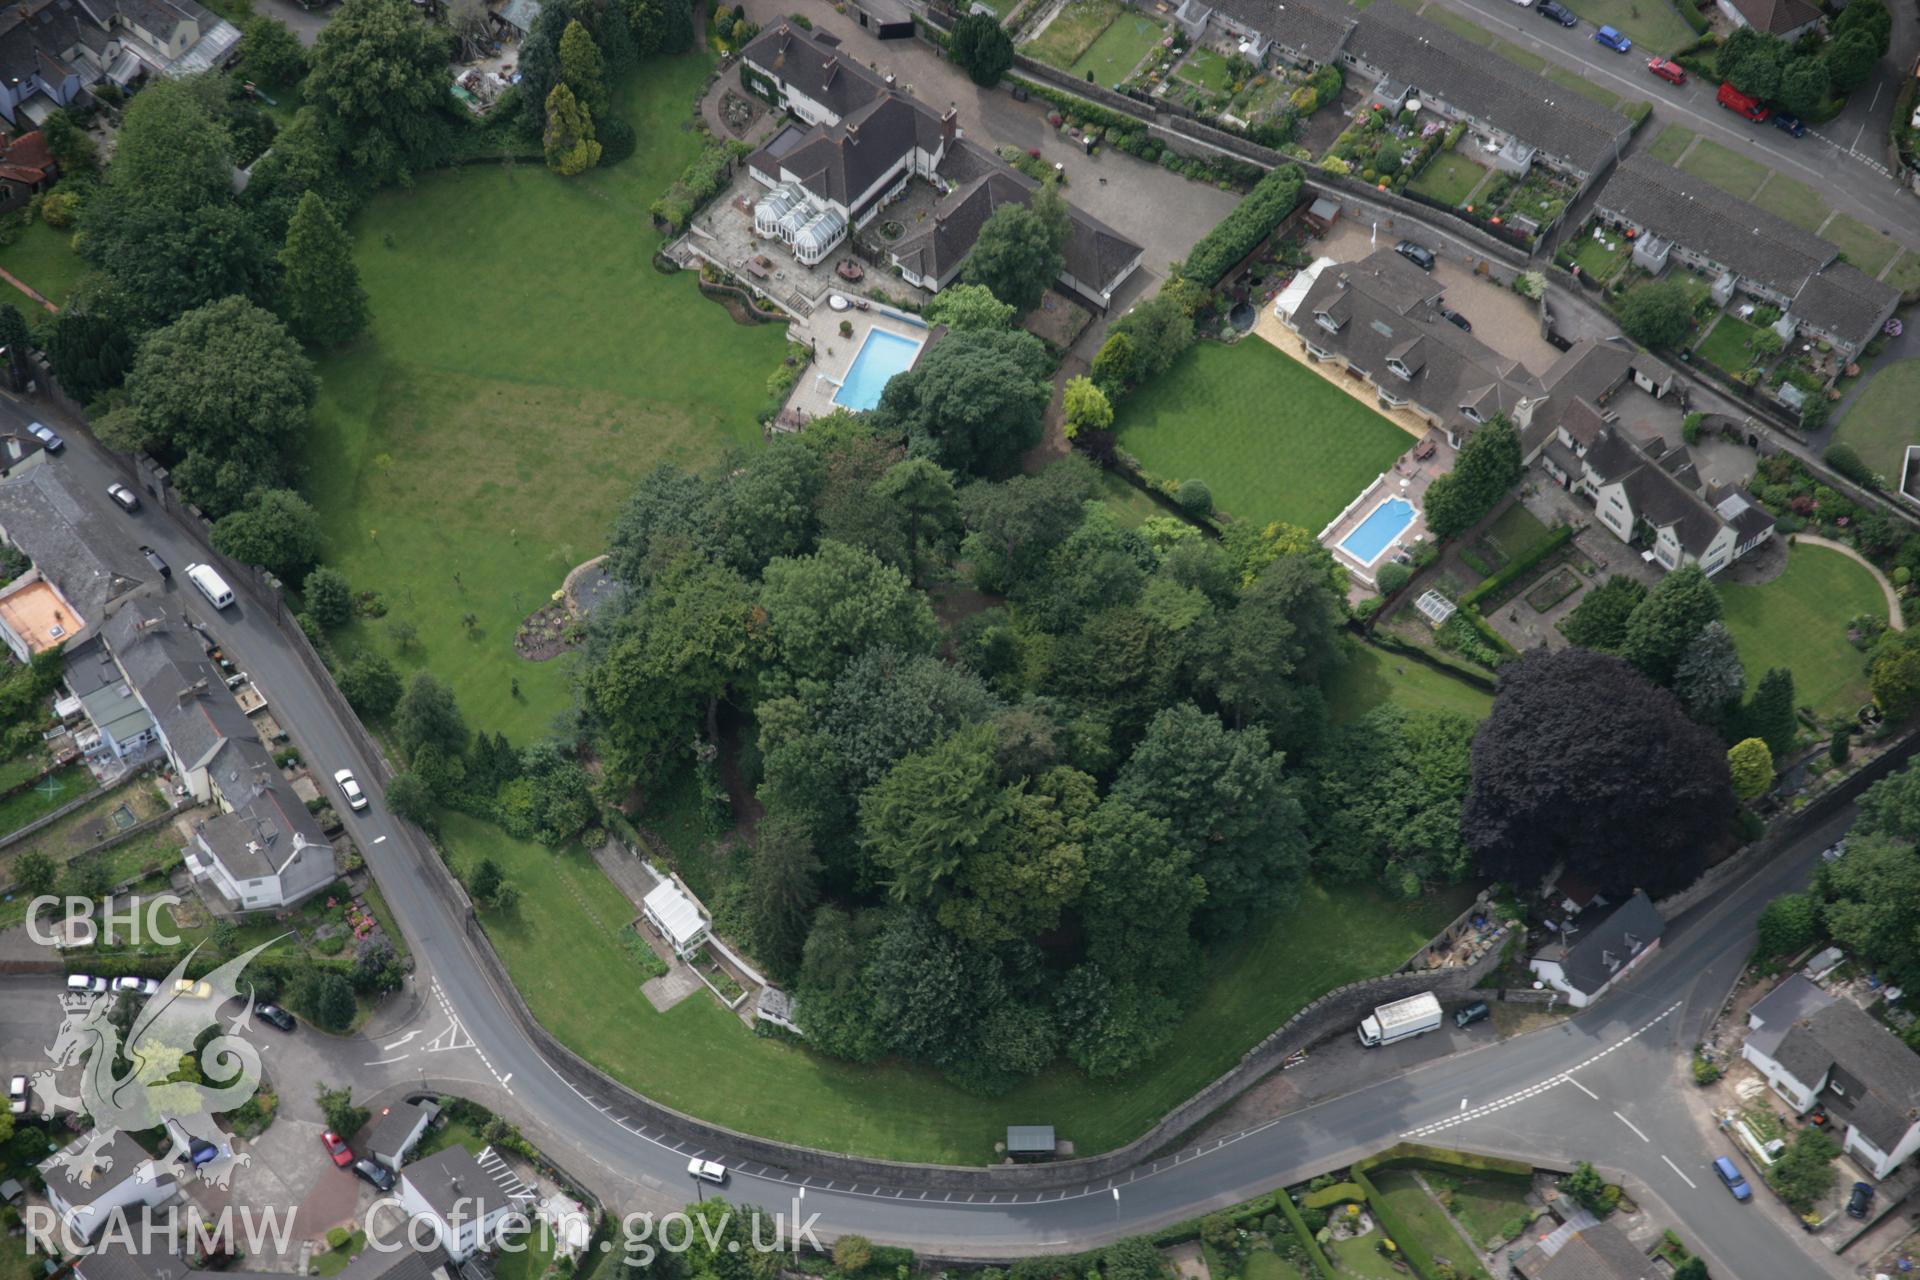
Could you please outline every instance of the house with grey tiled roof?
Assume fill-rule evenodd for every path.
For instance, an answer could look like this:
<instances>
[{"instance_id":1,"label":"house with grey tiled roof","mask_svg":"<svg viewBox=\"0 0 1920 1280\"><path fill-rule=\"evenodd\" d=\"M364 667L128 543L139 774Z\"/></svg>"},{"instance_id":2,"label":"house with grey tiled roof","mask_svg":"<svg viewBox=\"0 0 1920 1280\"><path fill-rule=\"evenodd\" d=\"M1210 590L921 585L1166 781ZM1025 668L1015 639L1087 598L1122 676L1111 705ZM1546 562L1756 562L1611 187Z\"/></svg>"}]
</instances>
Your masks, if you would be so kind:
<instances>
[{"instance_id":1,"label":"house with grey tiled roof","mask_svg":"<svg viewBox=\"0 0 1920 1280\"><path fill-rule=\"evenodd\" d=\"M1834 997L1801 974L1795 974L1753 1005L1741 1055L1758 1068L1772 1089L1800 1115L1821 1104L1837 1128L1844 1127L1842 1146L1877 1178L1886 1178L1920 1148L1920 1056L1889 1029L1850 1001Z\"/></svg>"},{"instance_id":2,"label":"house with grey tiled roof","mask_svg":"<svg viewBox=\"0 0 1920 1280\"><path fill-rule=\"evenodd\" d=\"M1789 44L1819 27L1823 17L1821 9L1809 0L1717 0L1718 9L1736 26L1748 27L1766 34L1776 35Z\"/></svg>"},{"instance_id":3,"label":"house with grey tiled roof","mask_svg":"<svg viewBox=\"0 0 1920 1280\"><path fill-rule=\"evenodd\" d=\"M97 512L74 496L64 467L25 466L16 474L0 480L0 537L31 561L32 568L0 588L0 639L19 661L27 661L33 652L80 644L97 632L106 618L108 604L137 587L145 576L130 544L102 527Z\"/></svg>"},{"instance_id":4,"label":"house with grey tiled roof","mask_svg":"<svg viewBox=\"0 0 1920 1280\"><path fill-rule=\"evenodd\" d=\"M1667 1273L1655 1266L1649 1254L1637 1247L1619 1227L1607 1222L1594 1221L1589 1214L1572 1230L1555 1230L1513 1261L1513 1272L1523 1280L1658 1280Z\"/></svg>"},{"instance_id":5,"label":"house with grey tiled roof","mask_svg":"<svg viewBox=\"0 0 1920 1280\"><path fill-rule=\"evenodd\" d=\"M1572 1007L1581 1008L1593 1003L1658 950L1664 930L1663 921L1644 893L1637 891L1622 901L1589 907L1567 920L1553 940L1530 957L1529 968L1540 980L1563 994Z\"/></svg>"},{"instance_id":6,"label":"house with grey tiled roof","mask_svg":"<svg viewBox=\"0 0 1920 1280\"><path fill-rule=\"evenodd\" d=\"M1603 222L1632 234L1634 262L1657 276L1673 261L1720 278L1715 293L1724 300L1736 291L1780 308L1787 329L1826 341L1850 359L1879 331L1899 303L1899 290L1840 261L1838 246L1751 203L1736 198L1676 168L1640 155L1621 163L1598 196L1596 211Z\"/></svg>"},{"instance_id":7,"label":"house with grey tiled roof","mask_svg":"<svg viewBox=\"0 0 1920 1280\"><path fill-rule=\"evenodd\" d=\"M404 1167L399 1176L398 1194L401 1205L411 1217L423 1220L432 1229L434 1243L457 1263L496 1243L511 1214L524 1213L536 1196L491 1147L484 1148L477 1156L462 1146L451 1146Z\"/></svg>"},{"instance_id":8,"label":"house with grey tiled roof","mask_svg":"<svg viewBox=\"0 0 1920 1280\"><path fill-rule=\"evenodd\" d=\"M274 909L293 905L324 889L337 878L334 851L311 813L282 777L269 752L255 735L226 739L209 766L213 797L222 812L197 824L185 858L190 874L218 893L230 907L241 910Z\"/></svg>"},{"instance_id":9,"label":"house with grey tiled roof","mask_svg":"<svg viewBox=\"0 0 1920 1280\"><path fill-rule=\"evenodd\" d=\"M1303 299L1283 321L1299 335L1311 360L1336 363L1365 380L1385 408L1409 408L1443 431L1456 448L1480 425L1502 415L1524 436L1545 393L1538 380L1518 362L1501 355L1447 321L1439 308L1443 289L1434 278L1384 247L1356 263L1331 265L1320 271Z\"/></svg>"},{"instance_id":10,"label":"house with grey tiled roof","mask_svg":"<svg viewBox=\"0 0 1920 1280\"><path fill-rule=\"evenodd\" d=\"M230 61L240 42L239 29L192 0L16 0L0 7L0 119L18 130L39 125L57 108L74 105L95 85L109 82L123 89L150 75L178 76L214 69Z\"/></svg>"},{"instance_id":11,"label":"house with grey tiled roof","mask_svg":"<svg viewBox=\"0 0 1920 1280\"><path fill-rule=\"evenodd\" d=\"M1690 454L1685 448L1671 448L1658 439L1643 447L1616 426L1614 418L1582 400L1562 420L1542 459L1546 469L1562 486L1592 499L1599 522L1622 541L1630 544L1644 532L1653 560L1668 571L1694 563L1713 576L1772 537L1772 517L1739 490L1705 491Z\"/></svg>"},{"instance_id":12,"label":"house with grey tiled roof","mask_svg":"<svg viewBox=\"0 0 1920 1280\"><path fill-rule=\"evenodd\" d=\"M954 280L988 216L1002 205L1029 201L1038 184L961 138L954 107L938 114L847 56L828 39L782 22L756 37L742 52L743 83L801 122L785 126L747 160L748 173L769 191L753 207L756 234L785 243L804 266L817 265L903 193L914 178L940 183L949 193L928 225L887 250L908 283L936 292ZM1058 284L1099 311L1110 305L1115 291L1139 265L1143 250L1108 226L1069 206L1071 231Z\"/></svg>"}]
</instances>

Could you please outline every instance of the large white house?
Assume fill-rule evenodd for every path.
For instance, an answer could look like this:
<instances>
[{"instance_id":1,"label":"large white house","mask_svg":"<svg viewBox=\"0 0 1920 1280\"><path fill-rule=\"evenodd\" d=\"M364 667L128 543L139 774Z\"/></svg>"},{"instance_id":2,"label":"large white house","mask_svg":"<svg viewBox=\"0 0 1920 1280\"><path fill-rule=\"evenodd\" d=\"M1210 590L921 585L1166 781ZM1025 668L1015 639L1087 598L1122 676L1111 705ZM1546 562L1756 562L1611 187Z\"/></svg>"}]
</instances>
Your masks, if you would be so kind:
<instances>
[{"instance_id":1,"label":"large white house","mask_svg":"<svg viewBox=\"0 0 1920 1280\"><path fill-rule=\"evenodd\" d=\"M1824 1107L1836 1130L1844 1125L1843 1148L1877 1178L1886 1178L1920 1148L1920 1057L1887 1028L1850 1001L1834 997L1801 974L1793 974L1753 1006L1741 1055L1758 1069L1774 1091L1798 1114L1807 1114L1816 1104Z\"/></svg>"},{"instance_id":2,"label":"large white house","mask_svg":"<svg viewBox=\"0 0 1920 1280\"><path fill-rule=\"evenodd\" d=\"M1529 968L1543 982L1563 994L1572 1007L1582 1008L1598 999L1658 950L1665 926L1645 893L1637 892L1619 903L1590 906L1562 924L1559 936L1529 959Z\"/></svg>"},{"instance_id":3,"label":"large white house","mask_svg":"<svg viewBox=\"0 0 1920 1280\"><path fill-rule=\"evenodd\" d=\"M510 1215L524 1214L536 1196L489 1146L476 1156L465 1148L454 1145L405 1167L400 1174L398 1191L401 1205L410 1216L427 1220L435 1229L439 1245L456 1264L497 1243L502 1229L510 1223Z\"/></svg>"},{"instance_id":4,"label":"large white house","mask_svg":"<svg viewBox=\"0 0 1920 1280\"><path fill-rule=\"evenodd\" d=\"M143 1209L158 1206L171 1199L179 1187L172 1174L144 1154L131 1138L116 1132L96 1153L101 1163L88 1180L69 1180L69 1159L94 1138L89 1133L39 1165L49 1204L61 1218L67 1230L77 1239L89 1240L119 1214L134 1220Z\"/></svg>"}]
</instances>

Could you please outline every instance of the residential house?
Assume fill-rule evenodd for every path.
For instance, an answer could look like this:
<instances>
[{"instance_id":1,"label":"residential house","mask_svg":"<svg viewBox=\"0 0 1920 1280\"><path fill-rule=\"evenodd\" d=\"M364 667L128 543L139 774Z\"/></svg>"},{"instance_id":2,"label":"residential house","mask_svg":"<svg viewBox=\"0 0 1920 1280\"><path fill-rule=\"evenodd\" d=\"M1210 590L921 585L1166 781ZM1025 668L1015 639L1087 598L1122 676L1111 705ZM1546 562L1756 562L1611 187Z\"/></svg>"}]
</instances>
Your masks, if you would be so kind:
<instances>
[{"instance_id":1,"label":"residential house","mask_svg":"<svg viewBox=\"0 0 1920 1280\"><path fill-rule=\"evenodd\" d=\"M1717 0L1718 9L1737 27L1749 27L1762 33L1778 36L1787 44L1792 44L1803 36L1819 29L1823 19L1821 8L1808 0Z\"/></svg>"},{"instance_id":2,"label":"residential house","mask_svg":"<svg viewBox=\"0 0 1920 1280\"><path fill-rule=\"evenodd\" d=\"M1513 1273L1523 1280L1661 1280L1668 1272L1656 1267L1648 1253L1637 1247L1617 1225L1596 1220L1582 1210L1512 1262Z\"/></svg>"},{"instance_id":3,"label":"residential house","mask_svg":"<svg viewBox=\"0 0 1920 1280\"><path fill-rule=\"evenodd\" d=\"M1592 906L1561 925L1558 938L1534 954L1528 966L1541 981L1564 994L1572 1007L1582 1008L1596 1001L1659 948L1665 925L1644 892L1638 891L1619 903Z\"/></svg>"},{"instance_id":4,"label":"residential house","mask_svg":"<svg viewBox=\"0 0 1920 1280\"><path fill-rule=\"evenodd\" d=\"M238 29L192 0L16 0L0 8L0 119L20 130L42 124L54 110L75 105L95 84L111 83L123 90L150 75L181 76L220 68L234 56L241 38Z\"/></svg>"},{"instance_id":5,"label":"residential house","mask_svg":"<svg viewBox=\"0 0 1920 1280\"><path fill-rule=\"evenodd\" d=\"M31 560L33 568L0 589L0 637L18 660L65 645L76 645L95 634L105 617L108 604L139 585L142 575L133 568L133 552L101 529L91 508L82 504L70 491L63 467L27 466L0 482L0 536Z\"/></svg>"},{"instance_id":6,"label":"residential house","mask_svg":"<svg viewBox=\"0 0 1920 1280\"><path fill-rule=\"evenodd\" d=\"M284 780L267 749L256 736L227 738L215 755L208 770L213 798L222 812L195 825L193 843L187 847L186 864L191 874L217 891L230 907L242 910L276 909L293 905L328 887L337 877L334 850L314 818Z\"/></svg>"},{"instance_id":7,"label":"residential house","mask_svg":"<svg viewBox=\"0 0 1920 1280\"><path fill-rule=\"evenodd\" d=\"M18 426L0 427L0 480L18 474L44 462L46 457L45 451L39 440Z\"/></svg>"},{"instance_id":8,"label":"residential house","mask_svg":"<svg viewBox=\"0 0 1920 1280\"><path fill-rule=\"evenodd\" d=\"M27 204L32 196L46 189L58 176L58 167L52 157L44 134L37 129L0 142L0 212L7 212Z\"/></svg>"},{"instance_id":9,"label":"residential house","mask_svg":"<svg viewBox=\"0 0 1920 1280\"><path fill-rule=\"evenodd\" d=\"M154 721L179 782L197 803L214 801L213 761L224 745L232 739L254 737L253 727L230 695L218 669L205 657L205 646L198 634L190 630L184 614L158 600L135 596L121 603L109 616L102 634L130 687Z\"/></svg>"},{"instance_id":10,"label":"residential house","mask_svg":"<svg viewBox=\"0 0 1920 1280\"><path fill-rule=\"evenodd\" d=\"M1546 394L1539 381L1517 361L1507 358L1447 321L1440 310L1442 287L1434 278L1389 249L1380 249L1359 262L1324 267L1285 322L1299 335L1311 359L1336 363L1365 380L1384 407L1412 409L1442 431L1456 449L1480 424L1505 415L1524 436Z\"/></svg>"},{"instance_id":11,"label":"residential house","mask_svg":"<svg viewBox=\"0 0 1920 1280\"><path fill-rule=\"evenodd\" d=\"M89 760L134 760L160 739L158 727L101 639L97 636L65 652L64 683L68 694L56 701L55 709L64 721L75 725L75 744ZM75 723L84 718L84 727Z\"/></svg>"},{"instance_id":12,"label":"residential house","mask_svg":"<svg viewBox=\"0 0 1920 1280\"><path fill-rule=\"evenodd\" d=\"M395 1172L399 1171L439 1110L434 1103L402 1102L382 1109L363 1144L371 1157Z\"/></svg>"},{"instance_id":13,"label":"residential house","mask_svg":"<svg viewBox=\"0 0 1920 1280\"><path fill-rule=\"evenodd\" d=\"M69 1160L90 1143L95 1135L84 1135L39 1165L48 1201L74 1239L89 1240L117 1215L135 1215L170 1200L178 1188L173 1175L145 1154L126 1134L116 1132L95 1154L100 1162L87 1180L69 1179Z\"/></svg>"},{"instance_id":14,"label":"residential house","mask_svg":"<svg viewBox=\"0 0 1920 1280\"><path fill-rule=\"evenodd\" d=\"M1920 1057L1887 1028L1849 1000L1837 998L1797 973L1780 984L1752 1007L1742 1054L1799 1115L1821 1105L1836 1129L1844 1129L1842 1148L1879 1180L1886 1178L1920 1148Z\"/></svg>"},{"instance_id":15,"label":"residential house","mask_svg":"<svg viewBox=\"0 0 1920 1280\"><path fill-rule=\"evenodd\" d=\"M1544 469L1565 488L1592 499L1599 522L1623 542L1632 543L1645 532L1653 560L1668 571L1696 563L1709 575L1716 574L1773 537L1774 518L1741 490L1703 488L1689 451L1656 440L1644 448L1585 399L1578 399L1562 414L1554 437L1542 449Z\"/></svg>"},{"instance_id":16,"label":"residential house","mask_svg":"<svg viewBox=\"0 0 1920 1280\"><path fill-rule=\"evenodd\" d=\"M886 250L907 281L935 292L953 281L991 211L1007 203L1026 203L1038 185L960 137L956 108L937 113L850 58L828 37L783 22L763 32L742 51L743 84L797 120L781 130L747 160L748 173L769 191L753 207L756 234L785 243L804 266L820 264L919 178L950 193L930 225ZM1142 260L1142 248L1096 220L1070 207L1071 231L1058 284L1088 305L1102 311Z\"/></svg>"},{"instance_id":17,"label":"residential house","mask_svg":"<svg viewBox=\"0 0 1920 1280\"><path fill-rule=\"evenodd\" d=\"M1634 236L1633 261L1657 276L1672 260L1717 278L1713 293L1723 303L1737 292L1782 309L1782 331L1828 342L1850 360L1880 331L1900 301L1899 290L1839 260L1839 246L1675 168L1641 155L1623 162L1600 193L1596 208L1601 220Z\"/></svg>"},{"instance_id":18,"label":"residential house","mask_svg":"<svg viewBox=\"0 0 1920 1280\"><path fill-rule=\"evenodd\" d=\"M523 1212L536 1196L489 1146L476 1156L464 1147L454 1145L407 1166L400 1172L398 1192L401 1205L410 1216L427 1220L434 1230L436 1242L456 1264L495 1243L509 1215Z\"/></svg>"},{"instance_id":19,"label":"residential house","mask_svg":"<svg viewBox=\"0 0 1920 1280\"><path fill-rule=\"evenodd\" d=\"M1190 36L1199 40L1210 27L1237 41L1256 62L1273 55L1301 67L1337 64L1347 70L1349 81L1374 85L1373 102L1395 112L1412 97L1444 117L1462 121L1485 139L1499 168L1517 175L1538 162L1574 181L1582 189L1620 157L1632 132L1632 122L1479 45L1395 5L1373 6L1357 12L1336 0L1185 0L1175 15Z\"/></svg>"}]
</instances>

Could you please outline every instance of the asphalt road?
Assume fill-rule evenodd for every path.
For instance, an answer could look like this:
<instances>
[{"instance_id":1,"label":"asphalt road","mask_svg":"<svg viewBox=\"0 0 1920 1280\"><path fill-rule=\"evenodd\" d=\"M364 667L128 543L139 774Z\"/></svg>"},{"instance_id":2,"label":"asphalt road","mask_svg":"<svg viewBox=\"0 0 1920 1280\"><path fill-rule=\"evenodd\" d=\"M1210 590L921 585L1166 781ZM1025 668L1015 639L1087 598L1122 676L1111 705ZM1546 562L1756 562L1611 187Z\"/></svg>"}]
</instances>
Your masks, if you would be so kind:
<instances>
[{"instance_id":1,"label":"asphalt road","mask_svg":"<svg viewBox=\"0 0 1920 1280\"><path fill-rule=\"evenodd\" d=\"M1408 1138L1549 1158L1584 1159L1630 1174L1668 1204L1720 1273L1748 1280L1799 1280L1837 1265L1825 1251L1780 1228L1753 1205L1738 1205L1710 1178L1709 1161L1731 1148L1699 1131L1687 1109L1678 1072L1751 950L1753 922L1767 899L1805 880L1821 846L1851 818L1843 814L1712 907L1676 924L1661 949L1618 995L1553 1028L1430 1064L1217 1142L1142 1166L1115 1181L1061 1191L975 1196L793 1177L778 1170L736 1165L728 1196L817 1215L823 1237L851 1231L936 1252L981 1258L1080 1247L1180 1220ZM644 1130L564 1082L522 1033L470 954L464 930L422 863L435 855L423 839L385 811L374 761L360 759L306 668L282 648L265 606L247 598L216 613L178 575L194 553L186 532L151 505L132 517L111 506L103 489L123 472L82 430L49 414L67 433L69 448L51 464L69 471L130 564L135 542L150 543L177 568L171 587L268 694L277 716L322 774L344 765L355 769L375 801L365 813L343 813L421 965L418 997L460 1025L494 1090L494 1104L616 1208L664 1208L687 1200L689 1154L728 1160L724 1150L702 1151L664 1132Z\"/></svg>"}]
</instances>

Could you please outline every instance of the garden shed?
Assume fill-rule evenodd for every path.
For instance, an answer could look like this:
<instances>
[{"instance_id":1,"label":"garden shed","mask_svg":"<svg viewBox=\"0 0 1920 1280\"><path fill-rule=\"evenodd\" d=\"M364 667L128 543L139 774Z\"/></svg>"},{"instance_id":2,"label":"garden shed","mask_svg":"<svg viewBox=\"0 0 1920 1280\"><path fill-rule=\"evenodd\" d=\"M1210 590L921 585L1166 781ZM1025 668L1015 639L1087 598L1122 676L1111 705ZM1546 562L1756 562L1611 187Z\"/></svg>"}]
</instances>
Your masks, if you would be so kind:
<instances>
[{"instance_id":1,"label":"garden shed","mask_svg":"<svg viewBox=\"0 0 1920 1280\"><path fill-rule=\"evenodd\" d=\"M671 880L665 880L647 894L643 902L643 914L682 959L699 948L708 938L708 926L696 903Z\"/></svg>"},{"instance_id":2,"label":"garden shed","mask_svg":"<svg viewBox=\"0 0 1920 1280\"><path fill-rule=\"evenodd\" d=\"M1056 1135L1052 1125L1015 1125L1008 1127L1005 1145L1008 1156L1015 1161L1033 1161L1052 1159L1056 1152Z\"/></svg>"}]
</instances>

